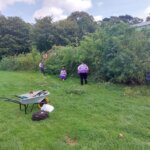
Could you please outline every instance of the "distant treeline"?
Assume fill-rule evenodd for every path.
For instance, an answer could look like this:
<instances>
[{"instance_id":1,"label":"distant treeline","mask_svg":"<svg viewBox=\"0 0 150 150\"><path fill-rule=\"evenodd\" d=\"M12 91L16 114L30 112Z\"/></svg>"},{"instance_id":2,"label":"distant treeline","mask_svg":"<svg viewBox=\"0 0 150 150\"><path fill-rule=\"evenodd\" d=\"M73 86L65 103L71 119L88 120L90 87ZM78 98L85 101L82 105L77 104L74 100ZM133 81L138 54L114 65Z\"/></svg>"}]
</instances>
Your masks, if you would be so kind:
<instances>
[{"instance_id":1,"label":"distant treeline","mask_svg":"<svg viewBox=\"0 0 150 150\"><path fill-rule=\"evenodd\" d=\"M76 75L76 67L81 61L85 61L89 65L91 78L96 81L108 81L122 83L146 83L146 75L150 68L149 50L150 32L144 29L140 30L131 27L130 25L142 22L143 20L139 18L130 16L128 15L116 17L105 18L101 21L95 22L93 16L91 16L85 12L73 12L67 19L56 22L53 22L52 18L48 16L41 19L36 19L35 25L24 22L20 17L6 17L2 15L0 17L0 55L1 59L0 64L0 69L7 70L36 70L38 69L37 65L41 58L41 54L47 52L48 57L45 61L46 71L50 74L57 74L61 66L65 66L68 71L69 75Z\"/></svg>"}]
</instances>

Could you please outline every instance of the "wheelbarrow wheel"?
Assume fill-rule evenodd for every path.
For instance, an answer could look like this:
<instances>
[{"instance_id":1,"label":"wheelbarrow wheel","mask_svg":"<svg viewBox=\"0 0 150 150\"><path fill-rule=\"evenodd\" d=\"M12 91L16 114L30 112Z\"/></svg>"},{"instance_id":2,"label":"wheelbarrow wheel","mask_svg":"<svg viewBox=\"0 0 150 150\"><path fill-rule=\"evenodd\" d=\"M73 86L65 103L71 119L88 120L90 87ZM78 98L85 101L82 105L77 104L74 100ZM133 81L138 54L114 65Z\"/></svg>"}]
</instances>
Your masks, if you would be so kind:
<instances>
[{"instance_id":1,"label":"wheelbarrow wheel","mask_svg":"<svg viewBox=\"0 0 150 150\"><path fill-rule=\"evenodd\" d=\"M48 98L43 99L39 104L38 102L38 108L41 109L41 106L42 108L43 104L47 104L48 102Z\"/></svg>"}]
</instances>

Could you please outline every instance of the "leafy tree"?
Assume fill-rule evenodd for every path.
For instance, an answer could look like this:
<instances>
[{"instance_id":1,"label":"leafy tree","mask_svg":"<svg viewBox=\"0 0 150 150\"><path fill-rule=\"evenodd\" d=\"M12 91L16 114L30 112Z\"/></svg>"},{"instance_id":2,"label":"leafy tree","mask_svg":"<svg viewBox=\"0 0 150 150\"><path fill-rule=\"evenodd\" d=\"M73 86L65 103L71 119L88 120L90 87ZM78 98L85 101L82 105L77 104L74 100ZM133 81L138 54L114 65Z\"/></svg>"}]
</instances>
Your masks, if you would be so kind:
<instances>
[{"instance_id":1,"label":"leafy tree","mask_svg":"<svg viewBox=\"0 0 150 150\"><path fill-rule=\"evenodd\" d=\"M53 28L54 30L52 23L52 18L48 16L46 17L45 17L41 19L36 19L36 22L34 26L33 27L33 39L37 48L40 52L46 51L50 49L51 49L54 44L55 39L54 35L54 31Z\"/></svg>"},{"instance_id":2,"label":"leafy tree","mask_svg":"<svg viewBox=\"0 0 150 150\"><path fill-rule=\"evenodd\" d=\"M134 24L140 23L143 22L143 19L137 17L133 17L129 15L124 15L120 16L116 17L118 16L112 16L109 18L104 18L101 23L105 23L112 22L113 24L116 23L122 23L123 22L131 25Z\"/></svg>"},{"instance_id":3,"label":"leafy tree","mask_svg":"<svg viewBox=\"0 0 150 150\"><path fill-rule=\"evenodd\" d=\"M76 45L76 41L78 29L78 25L72 21L70 20L64 19L66 20L62 20L57 22L53 24L55 28L55 34L54 32L55 40L55 45L59 45L63 46L68 45Z\"/></svg>"},{"instance_id":4,"label":"leafy tree","mask_svg":"<svg viewBox=\"0 0 150 150\"><path fill-rule=\"evenodd\" d=\"M147 16L146 19L146 21L150 21L150 16Z\"/></svg>"},{"instance_id":5,"label":"leafy tree","mask_svg":"<svg viewBox=\"0 0 150 150\"><path fill-rule=\"evenodd\" d=\"M0 55L1 57L5 55L17 55L23 53L27 53L29 52L31 47L30 34L30 29L28 24L23 21L23 20L18 17L10 17L6 18L6 17L1 15L0 18Z\"/></svg>"},{"instance_id":6,"label":"leafy tree","mask_svg":"<svg viewBox=\"0 0 150 150\"><path fill-rule=\"evenodd\" d=\"M96 21L95 23L93 17L88 14L84 12L75 12L71 14L67 19L52 23L52 18L48 16L41 19L36 19L36 22L34 26L33 27L33 35L34 42L40 52L46 51L52 48L54 45L61 46L69 45L74 46L78 46L80 41L83 37L83 36L89 34L87 33L92 33L95 31L96 27Z\"/></svg>"},{"instance_id":7,"label":"leafy tree","mask_svg":"<svg viewBox=\"0 0 150 150\"><path fill-rule=\"evenodd\" d=\"M122 16L117 17L125 23L127 23L131 25L131 24L135 24L143 22L143 19L137 17L133 17L129 15L126 15Z\"/></svg>"},{"instance_id":8,"label":"leafy tree","mask_svg":"<svg viewBox=\"0 0 150 150\"><path fill-rule=\"evenodd\" d=\"M78 29L76 32L77 39L76 39L78 42L79 44L79 41L84 37L82 36L89 34L87 33L91 33L95 32L95 31L97 27L97 25L95 21L94 20L93 16L91 16L87 13L86 12L82 12L76 11L77 12L73 12L67 19L68 20L73 21L76 26L77 23Z\"/></svg>"}]
</instances>

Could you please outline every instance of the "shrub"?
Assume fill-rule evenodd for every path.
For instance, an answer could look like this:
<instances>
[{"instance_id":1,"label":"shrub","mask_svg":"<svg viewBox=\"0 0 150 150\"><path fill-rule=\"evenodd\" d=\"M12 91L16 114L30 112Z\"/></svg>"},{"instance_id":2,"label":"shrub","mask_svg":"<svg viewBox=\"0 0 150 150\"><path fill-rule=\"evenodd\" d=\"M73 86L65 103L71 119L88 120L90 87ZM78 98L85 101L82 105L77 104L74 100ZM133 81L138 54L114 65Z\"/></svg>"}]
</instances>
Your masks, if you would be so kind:
<instances>
[{"instance_id":1,"label":"shrub","mask_svg":"<svg viewBox=\"0 0 150 150\"><path fill-rule=\"evenodd\" d=\"M59 46L55 46L49 53L49 56L47 61L46 62L46 72L50 74L59 74L60 68L61 70L62 66L64 66L69 74L70 75L71 75L75 74L77 69L77 65L79 64L79 59L77 55L78 55L78 49L70 46L66 47Z\"/></svg>"},{"instance_id":2,"label":"shrub","mask_svg":"<svg viewBox=\"0 0 150 150\"><path fill-rule=\"evenodd\" d=\"M79 49L84 52L84 56L85 60L89 65L92 78L96 80L102 80L120 83L132 83L130 84L136 83L140 84L145 83L146 75L146 73L150 70L150 66L148 42L148 37L142 31L138 31L125 25L126 24L114 24L114 27L112 26L109 27L109 31L108 33L108 28L105 29L105 27L100 29L96 32L87 37L82 41L80 46Z\"/></svg>"},{"instance_id":3,"label":"shrub","mask_svg":"<svg viewBox=\"0 0 150 150\"><path fill-rule=\"evenodd\" d=\"M33 49L32 53L25 54L21 54L17 56L10 56L2 58L2 60L0 62L0 70L11 70L15 71L17 70L21 70L36 71L38 68L38 64L40 60L41 57L39 53L35 52L34 51Z\"/></svg>"}]
</instances>

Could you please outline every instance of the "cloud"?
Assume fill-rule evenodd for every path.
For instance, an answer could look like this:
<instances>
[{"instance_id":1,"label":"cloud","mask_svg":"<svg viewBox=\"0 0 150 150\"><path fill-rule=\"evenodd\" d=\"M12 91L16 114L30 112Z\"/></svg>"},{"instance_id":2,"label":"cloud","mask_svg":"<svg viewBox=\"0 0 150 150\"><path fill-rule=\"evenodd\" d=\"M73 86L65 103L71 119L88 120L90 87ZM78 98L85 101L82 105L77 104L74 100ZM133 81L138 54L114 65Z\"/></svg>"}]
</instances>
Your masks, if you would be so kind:
<instances>
[{"instance_id":1,"label":"cloud","mask_svg":"<svg viewBox=\"0 0 150 150\"><path fill-rule=\"evenodd\" d=\"M33 16L35 18L39 18L47 16L53 16L53 19L54 21L66 18L67 16L66 14L70 13L74 11L85 11L92 7L92 3L91 0L44 0L43 5L41 9L36 11Z\"/></svg>"},{"instance_id":2,"label":"cloud","mask_svg":"<svg viewBox=\"0 0 150 150\"><path fill-rule=\"evenodd\" d=\"M1 0L0 3L0 11L4 10L4 9L8 7L6 6L12 5L17 2L23 2L29 4L34 4L36 0Z\"/></svg>"},{"instance_id":3,"label":"cloud","mask_svg":"<svg viewBox=\"0 0 150 150\"><path fill-rule=\"evenodd\" d=\"M140 18L144 19L145 21L146 17L150 16L150 6L146 7L148 8L144 8L146 9L136 13L136 17L137 16Z\"/></svg>"},{"instance_id":4,"label":"cloud","mask_svg":"<svg viewBox=\"0 0 150 150\"><path fill-rule=\"evenodd\" d=\"M150 6L146 8L144 12L145 16L149 16L150 14Z\"/></svg>"},{"instance_id":5,"label":"cloud","mask_svg":"<svg viewBox=\"0 0 150 150\"><path fill-rule=\"evenodd\" d=\"M67 16L62 13L64 12L63 9L54 7L49 8L51 7L44 7L39 10L35 12L33 17L36 18L42 18L46 16L50 16L54 19L52 20L55 21L67 18Z\"/></svg>"},{"instance_id":6,"label":"cloud","mask_svg":"<svg viewBox=\"0 0 150 150\"><path fill-rule=\"evenodd\" d=\"M103 19L103 17L101 16L94 16L94 20L97 21L99 21Z\"/></svg>"}]
</instances>

